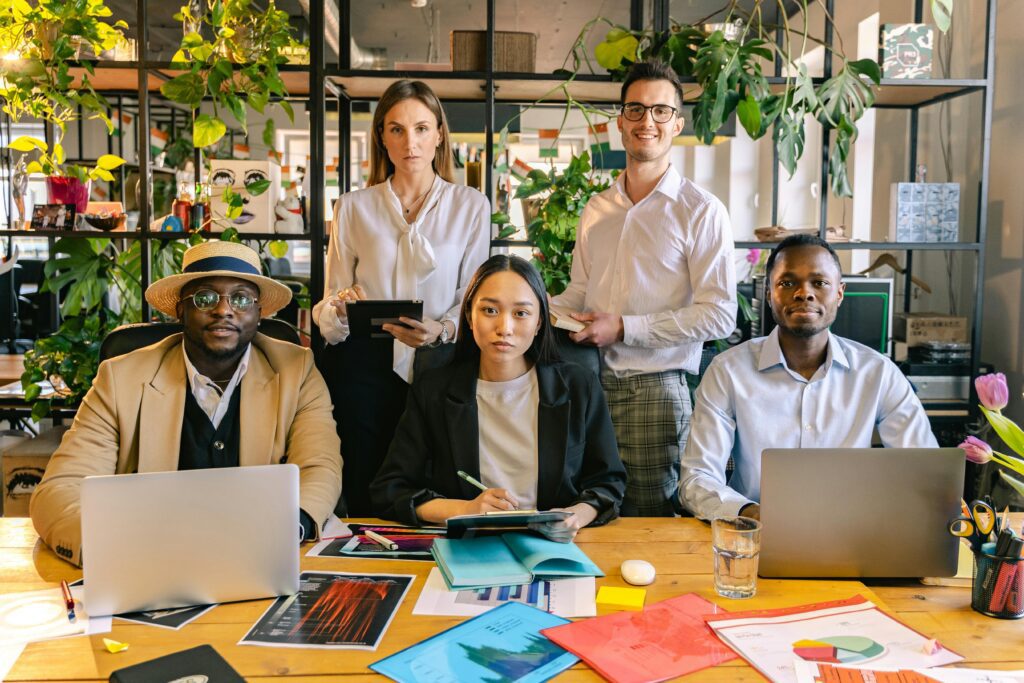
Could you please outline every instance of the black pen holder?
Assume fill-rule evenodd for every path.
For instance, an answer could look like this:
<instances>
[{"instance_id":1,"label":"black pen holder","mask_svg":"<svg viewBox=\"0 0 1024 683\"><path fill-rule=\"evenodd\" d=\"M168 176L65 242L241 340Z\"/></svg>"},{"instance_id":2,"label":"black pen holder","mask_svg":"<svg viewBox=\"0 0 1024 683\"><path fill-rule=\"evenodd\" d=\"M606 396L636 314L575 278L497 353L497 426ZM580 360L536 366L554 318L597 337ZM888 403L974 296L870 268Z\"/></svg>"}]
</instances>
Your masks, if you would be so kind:
<instances>
[{"instance_id":1,"label":"black pen holder","mask_svg":"<svg viewBox=\"0 0 1024 683\"><path fill-rule=\"evenodd\" d=\"M974 610L987 616L1004 619L1019 619L1024 617L1024 560L1015 558L999 557L985 553L975 553L971 605Z\"/></svg>"}]
</instances>

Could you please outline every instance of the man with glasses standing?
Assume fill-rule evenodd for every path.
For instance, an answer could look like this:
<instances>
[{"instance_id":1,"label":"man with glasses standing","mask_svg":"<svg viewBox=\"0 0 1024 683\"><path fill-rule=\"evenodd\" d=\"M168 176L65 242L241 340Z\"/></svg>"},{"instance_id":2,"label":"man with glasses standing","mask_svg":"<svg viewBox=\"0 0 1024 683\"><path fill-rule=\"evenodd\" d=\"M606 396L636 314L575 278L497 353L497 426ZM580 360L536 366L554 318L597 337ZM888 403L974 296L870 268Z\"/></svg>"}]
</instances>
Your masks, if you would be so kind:
<instances>
[{"instance_id":1,"label":"man with glasses standing","mask_svg":"<svg viewBox=\"0 0 1024 683\"><path fill-rule=\"evenodd\" d=\"M609 189L590 199L579 222L569 287L551 301L555 309L568 310L587 327L571 336L575 342L600 347L602 355L602 377L620 453L629 475L622 515L671 516L679 510L676 497L681 457L689 430L691 406L684 372L697 373L704 341L727 337L735 327L736 303L732 232L726 209L717 198L681 176L670 163L671 140L683 131L682 88L673 70L659 60L634 64L621 89L621 109L617 121L627 158L626 170Z\"/></svg>"},{"instance_id":2,"label":"man with glasses standing","mask_svg":"<svg viewBox=\"0 0 1024 683\"><path fill-rule=\"evenodd\" d=\"M258 334L259 319L273 315L291 300L291 289L261 274L259 254L245 245L213 240L190 248L183 255L183 273L155 281L146 291L146 300L158 311L181 320L184 330L155 344L102 362L92 385L32 497L29 511L40 537L65 559L81 565L80 484L85 476L290 463L300 468L300 540L315 538L335 506L341 491L341 456L328 391L308 349Z\"/></svg>"}]
</instances>

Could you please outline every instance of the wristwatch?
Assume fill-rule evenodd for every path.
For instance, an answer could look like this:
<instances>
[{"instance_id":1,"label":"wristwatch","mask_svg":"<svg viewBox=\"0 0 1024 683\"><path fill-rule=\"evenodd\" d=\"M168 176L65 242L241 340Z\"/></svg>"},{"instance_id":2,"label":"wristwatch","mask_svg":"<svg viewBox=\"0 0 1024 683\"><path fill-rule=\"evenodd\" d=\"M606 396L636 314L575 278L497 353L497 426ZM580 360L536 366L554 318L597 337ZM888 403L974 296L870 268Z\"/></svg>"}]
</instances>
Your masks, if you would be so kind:
<instances>
[{"instance_id":1,"label":"wristwatch","mask_svg":"<svg viewBox=\"0 0 1024 683\"><path fill-rule=\"evenodd\" d=\"M450 338L450 334L447 325L450 321L446 319L441 321L441 330L437 338L425 346L428 348L436 348L448 342ZM453 327L454 329L454 322Z\"/></svg>"},{"instance_id":2,"label":"wristwatch","mask_svg":"<svg viewBox=\"0 0 1024 683\"><path fill-rule=\"evenodd\" d=\"M438 338L439 346L449 342L450 336L451 336L448 330L448 320L444 318L441 322L442 328Z\"/></svg>"}]
</instances>

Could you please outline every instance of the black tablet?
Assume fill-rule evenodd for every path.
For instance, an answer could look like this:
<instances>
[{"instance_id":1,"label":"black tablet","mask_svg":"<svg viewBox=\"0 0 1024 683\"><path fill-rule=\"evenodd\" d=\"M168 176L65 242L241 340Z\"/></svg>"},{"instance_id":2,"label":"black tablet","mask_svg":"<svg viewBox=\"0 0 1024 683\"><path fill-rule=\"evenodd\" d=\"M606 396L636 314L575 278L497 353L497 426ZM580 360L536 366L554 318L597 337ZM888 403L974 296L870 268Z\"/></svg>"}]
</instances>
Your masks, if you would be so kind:
<instances>
[{"instance_id":1,"label":"black tablet","mask_svg":"<svg viewBox=\"0 0 1024 683\"><path fill-rule=\"evenodd\" d=\"M446 521L447 538L460 538L474 535L483 532L526 531L531 523L553 522L567 519L572 513L562 510L539 511L535 510L519 510L503 512L489 512L481 514L465 515L451 517Z\"/></svg>"},{"instance_id":2,"label":"black tablet","mask_svg":"<svg viewBox=\"0 0 1024 683\"><path fill-rule=\"evenodd\" d=\"M350 332L350 337L363 339L372 338L380 338L393 339L392 335L382 329L384 323L401 324L400 317L405 317L417 320L422 320L423 314L423 300L361 300L347 302L346 306Z\"/></svg>"}]
</instances>

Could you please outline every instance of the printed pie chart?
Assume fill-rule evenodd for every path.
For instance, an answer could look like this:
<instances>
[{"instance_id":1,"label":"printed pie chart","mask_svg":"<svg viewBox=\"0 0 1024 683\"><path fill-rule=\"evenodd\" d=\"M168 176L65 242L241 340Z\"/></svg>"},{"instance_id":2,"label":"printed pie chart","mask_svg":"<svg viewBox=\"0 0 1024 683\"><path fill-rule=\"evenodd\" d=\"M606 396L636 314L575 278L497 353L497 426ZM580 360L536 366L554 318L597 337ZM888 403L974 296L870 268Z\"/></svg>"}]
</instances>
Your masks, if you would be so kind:
<instances>
[{"instance_id":1,"label":"printed pie chart","mask_svg":"<svg viewBox=\"0 0 1024 683\"><path fill-rule=\"evenodd\" d=\"M843 664L856 664L865 662L878 657L885 653L885 647L870 638L859 636L833 636L829 637L803 640L793 643L793 653L803 659L809 661Z\"/></svg>"}]
</instances>

